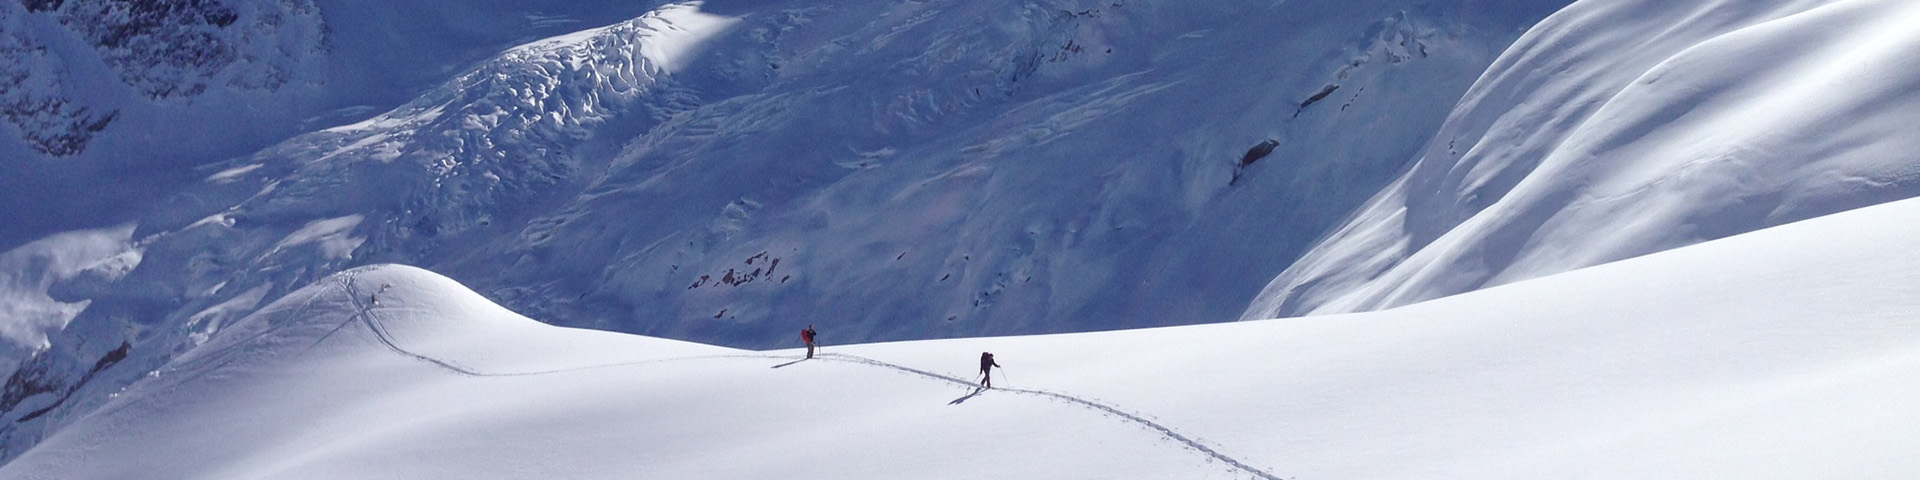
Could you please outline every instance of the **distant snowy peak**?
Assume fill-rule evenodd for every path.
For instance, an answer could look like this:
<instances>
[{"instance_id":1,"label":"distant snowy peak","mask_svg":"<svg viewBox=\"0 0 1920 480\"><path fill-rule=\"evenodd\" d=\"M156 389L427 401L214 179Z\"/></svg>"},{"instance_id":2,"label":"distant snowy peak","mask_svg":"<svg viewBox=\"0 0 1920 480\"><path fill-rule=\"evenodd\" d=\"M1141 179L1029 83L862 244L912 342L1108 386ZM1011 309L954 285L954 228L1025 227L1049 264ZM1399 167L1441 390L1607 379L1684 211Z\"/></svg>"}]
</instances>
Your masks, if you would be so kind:
<instances>
[{"instance_id":1,"label":"distant snowy peak","mask_svg":"<svg viewBox=\"0 0 1920 480\"><path fill-rule=\"evenodd\" d=\"M0 53L9 60L0 66L0 115L32 150L57 158L83 153L96 134L110 127L129 103L165 103L191 99L218 90L233 92L271 92L289 84L318 82L316 67L325 56L324 26L311 0L28 0L0 3Z\"/></svg>"},{"instance_id":2,"label":"distant snowy peak","mask_svg":"<svg viewBox=\"0 0 1920 480\"><path fill-rule=\"evenodd\" d=\"M1467 94L1412 170L1271 283L1242 317L1246 319L1375 310L1576 269L1920 194L1920 138L1907 133L1920 118L1920 61L1910 53L1920 49L1920 4L1899 0L1663 2L1580 2L1543 21L1511 48Z\"/></svg>"}]
</instances>

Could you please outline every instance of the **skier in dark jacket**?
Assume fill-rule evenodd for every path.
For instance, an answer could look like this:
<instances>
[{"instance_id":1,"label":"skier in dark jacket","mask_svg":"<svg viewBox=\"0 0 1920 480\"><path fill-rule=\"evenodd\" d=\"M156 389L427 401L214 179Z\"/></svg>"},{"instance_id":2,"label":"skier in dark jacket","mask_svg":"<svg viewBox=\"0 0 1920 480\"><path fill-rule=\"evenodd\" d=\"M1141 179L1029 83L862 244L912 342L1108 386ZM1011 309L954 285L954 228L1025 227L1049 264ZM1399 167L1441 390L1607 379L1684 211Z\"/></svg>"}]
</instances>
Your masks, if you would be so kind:
<instances>
[{"instance_id":1,"label":"skier in dark jacket","mask_svg":"<svg viewBox=\"0 0 1920 480\"><path fill-rule=\"evenodd\" d=\"M806 346L807 350L806 358L813 358L815 349L815 343L816 333L813 326L810 324L806 329L802 330L800 334L802 339Z\"/></svg>"},{"instance_id":2,"label":"skier in dark jacket","mask_svg":"<svg viewBox=\"0 0 1920 480\"><path fill-rule=\"evenodd\" d=\"M1000 366L995 362L993 354L987 352L983 352L980 361L980 368L983 380L982 383L982 388L991 388L991 368Z\"/></svg>"}]
</instances>

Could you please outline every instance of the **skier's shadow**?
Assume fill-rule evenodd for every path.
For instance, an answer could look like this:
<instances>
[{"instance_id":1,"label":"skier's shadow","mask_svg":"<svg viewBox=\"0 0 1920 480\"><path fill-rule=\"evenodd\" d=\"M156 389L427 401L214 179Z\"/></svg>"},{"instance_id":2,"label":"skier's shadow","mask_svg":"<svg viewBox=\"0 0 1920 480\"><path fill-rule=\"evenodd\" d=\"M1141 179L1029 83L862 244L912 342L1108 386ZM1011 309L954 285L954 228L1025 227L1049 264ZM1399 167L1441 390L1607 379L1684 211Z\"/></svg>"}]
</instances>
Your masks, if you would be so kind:
<instances>
[{"instance_id":1,"label":"skier's shadow","mask_svg":"<svg viewBox=\"0 0 1920 480\"><path fill-rule=\"evenodd\" d=\"M777 365L770 367L776 369L796 364L811 359L807 358L803 358L801 359Z\"/></svg>"},{"instance_id":2,"label":"skier's shadow","mask_svg":"<svg viewBox=\"0 0 1920 480\"><path fill-rule=\"evenodd\" d=\"M977 387L966 395L955 399L948 403L950 405L958 405L984 392L987 389L983 387Z\"/></svg>"}]
</instances>

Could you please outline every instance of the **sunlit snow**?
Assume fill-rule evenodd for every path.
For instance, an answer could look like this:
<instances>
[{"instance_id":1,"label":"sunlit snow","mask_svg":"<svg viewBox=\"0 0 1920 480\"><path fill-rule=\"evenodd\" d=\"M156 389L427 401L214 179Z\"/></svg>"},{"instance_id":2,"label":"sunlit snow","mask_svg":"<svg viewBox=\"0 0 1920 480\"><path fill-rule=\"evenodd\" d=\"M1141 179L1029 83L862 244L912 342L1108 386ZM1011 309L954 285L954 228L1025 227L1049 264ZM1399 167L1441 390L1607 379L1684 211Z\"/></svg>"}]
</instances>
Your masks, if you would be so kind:
<instances>
[{"instance_id":1,"label":"sunlit snow","mask_svg":"<svg viewBox=\"0 0 1920 480\"><path fill-rule=\"evenodd\" d=\"M1094 0L863 1L265 0L154 2L0 0L0 261L0 478L902 478L1857 478L1914 476L1916 374L1913 230L1919 212L1920 4L1905 0L1282 1ZM981 350L1007 364L992 392L967 387ZM793 332L819 325L826 355L797 361Z\"/></svg>"},{"instance_id":2,"label":"sunlit snow","mask_svg":"<svg viewBox=\"0 0 1920 480\"><path fill-rule=\"evenodd\" d=\"M378 266L349 271L283 297L1 469L9 478L515 478L542 477L697 478L1897 478L1920 474L1920 415L1905 407L1920 399L1919 371L1920 256L1909 244L1920 231L1920 202L1909 199L1654 255L1378 313L1096 333L825 346L819 358L803 361L796 350L754 352L605 332L556 328L507 312L446 278L410 267ZM972 362L981 351L993 351L1003 365L991 391L973 389ZM825 339L835 323L816 318Z\"/></svg>"}]
</instances>

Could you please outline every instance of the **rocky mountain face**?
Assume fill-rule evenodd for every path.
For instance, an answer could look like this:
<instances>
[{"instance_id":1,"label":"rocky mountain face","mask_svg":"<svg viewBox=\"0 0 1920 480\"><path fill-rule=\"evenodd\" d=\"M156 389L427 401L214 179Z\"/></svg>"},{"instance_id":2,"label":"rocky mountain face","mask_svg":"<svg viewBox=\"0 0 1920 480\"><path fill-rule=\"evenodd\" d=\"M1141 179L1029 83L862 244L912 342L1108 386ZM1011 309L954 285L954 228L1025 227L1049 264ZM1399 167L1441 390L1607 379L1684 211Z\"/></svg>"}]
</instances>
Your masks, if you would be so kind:
<instances>
[{"instance_id":1,"label":"rocky mountain face","mask_svg":"<svg viewBox=\"0 0 1920 480\"><path fill-rule=\"evenodd\" d=\"M260 105L296 105L304 132L236 157L201 162L185 185L152 198L124 225L67 233L88 243L26 242L0 259L14 268L0 292L22 301L17 365L0 395L0 455L9 458L263 304L336 271L371 263L409 263L445 273L522 313L548 322L755 348L783 346L804 323L819 324L826 343L1091 330L1232 320L1267 281L1408 166L1470 85L1521 32L1558 6L1532 2L1312 1L1222 5L1168 0L1024 0L905 2L706 1L655 5L610 23L583 24L600 13L515 11L518 32L573 31L525 41L467 61L447 60L395 74L355 64L407 65L372 48L381 38L430 38L426 34L385 32L388 9L426 9L458 18L457 8L235 0L123 3L68 1L3 2L7 37L39 63L7 75L32 97L69 101L10 121L55 136L86 130L63 155L21 134L36 156L84 158L172 131L127 127L157 124L184 109L220 128L247 129ZM442 79L385 108L343 102L341 88L430 74ZM461 52L459 46L395 46L417 52Z\"/></svg>"},{"instance_id":2,"label":"rocky mountain face","mask_svg":"<svg viewBox=\"0 0 1920 480\"><path fill-rule=\"evenodd\" d=\"M10 59L0 70L0 115L32 151L52 157L67 157L84 153L96 136L115 126L115 121L129 103L186 104L215 90L230 93L272 94L294 83L314 81L310 74L325 52L320 15L311 0L285 0L225 3L215 0L23 0L19 2L0 2L0 52Z\"/></svg>"}]
</instances>

